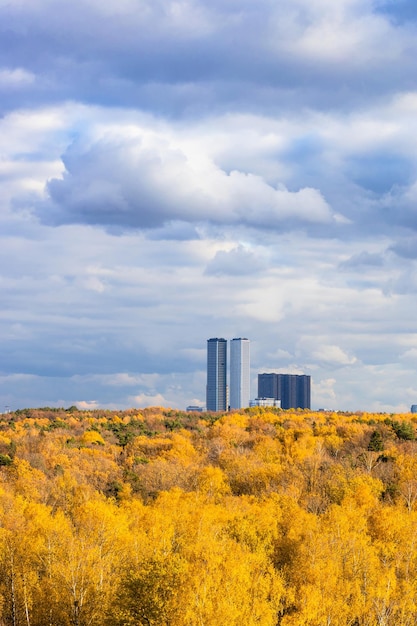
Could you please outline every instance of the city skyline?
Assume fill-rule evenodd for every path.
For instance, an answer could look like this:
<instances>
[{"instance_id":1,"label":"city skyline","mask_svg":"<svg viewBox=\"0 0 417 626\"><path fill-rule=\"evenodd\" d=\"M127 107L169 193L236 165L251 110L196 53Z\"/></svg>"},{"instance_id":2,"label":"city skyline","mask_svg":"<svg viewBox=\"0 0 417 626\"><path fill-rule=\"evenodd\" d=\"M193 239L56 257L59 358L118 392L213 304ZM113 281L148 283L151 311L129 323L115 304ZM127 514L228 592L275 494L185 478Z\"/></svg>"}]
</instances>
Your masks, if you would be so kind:
<instances>
[{"instance_id":1,"label":"city skyline","mask_svg":"<svg viewBox=\"0 0 417 626\"><path fill-rule=\"evenodd\" d=\"M254 403L262 404L269 400L279 401L279 406L283 409L297 408L306 409L311 409L311 376L303 374L277 373L257 373L257 397L252 399L251 392L250 340L246 338L233 338L229 340L216 337L207 340L207 362L206 411L226 411L250 407ZM199 405L188 405L188 410L197 410L203 408ZM228 352L231 356L228 362Z\"/></svg>"}]
</instances>

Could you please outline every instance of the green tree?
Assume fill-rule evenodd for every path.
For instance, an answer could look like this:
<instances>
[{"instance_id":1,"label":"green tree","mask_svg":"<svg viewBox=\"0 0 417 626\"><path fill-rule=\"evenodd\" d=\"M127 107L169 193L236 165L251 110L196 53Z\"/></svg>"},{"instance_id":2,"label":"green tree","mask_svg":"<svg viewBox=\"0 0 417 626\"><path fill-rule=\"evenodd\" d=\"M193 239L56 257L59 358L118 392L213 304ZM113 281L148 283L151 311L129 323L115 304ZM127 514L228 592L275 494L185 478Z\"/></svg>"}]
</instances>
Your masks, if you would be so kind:
<instances>
[{"instance_id":1,"label":"green tree","mask_svg":"<svg viewBox=\"0 0 417 626\"><path fill-rule=\"evenodd\" d=\"M367 447L368 451L380 452L384 450L384 443L383 438L380 432L376 430L374 430L371 435L369 443Z\"/></svg>"}]
</instances>

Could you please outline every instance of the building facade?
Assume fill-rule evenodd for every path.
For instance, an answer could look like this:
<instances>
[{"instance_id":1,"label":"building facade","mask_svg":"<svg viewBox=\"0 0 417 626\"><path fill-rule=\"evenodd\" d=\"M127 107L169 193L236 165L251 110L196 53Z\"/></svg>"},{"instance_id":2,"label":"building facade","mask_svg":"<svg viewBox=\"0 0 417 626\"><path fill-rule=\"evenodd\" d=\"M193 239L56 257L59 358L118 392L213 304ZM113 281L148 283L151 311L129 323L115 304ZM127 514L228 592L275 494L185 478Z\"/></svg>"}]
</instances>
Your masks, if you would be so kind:
<instances>
[{"instance_id":1,"label":"building facade","mask_svg":"<svg viewBox=\"0 0 417 626\"><path fill-rule=\"evenodd\" d=\"M223 338L212 338L207 341L207 375L206 398L206 407L208 411L226 411L228 407L227 370L227 340Z\"/></svg>"},{"instance_id":2,"label":"building facade","mask_svg":"<svg viewBox=\"0 0 417 626\"><path fill-rule=\"evenodd\" d=\"M281 401L274 398L257 398L251 401L250 400L249 406L252 407L268 407L281 408Z\"/></svg>"},{"instance_id":3,"label":"building facade","mask_svg":"<svg viewBox=\"0 0 417 626\"><path fill-rule=\"evenodd\" d=\"M258 398L273 398L281 401L281 408L285 409L294 408L302 408L311 409L311 377L306 375L268 373L258 374Z\"/></svg>"},{"instance_id":4,"label":"building facade","mask_svg":"<svg viewBox=\"0 0 417 626\"><path fill-rule=\"evenodd\" d=\"M236 409L249 407L250 397L250 341L246 338L233 338L230 343L230 409Z\"/></svg>"}]
</instances>

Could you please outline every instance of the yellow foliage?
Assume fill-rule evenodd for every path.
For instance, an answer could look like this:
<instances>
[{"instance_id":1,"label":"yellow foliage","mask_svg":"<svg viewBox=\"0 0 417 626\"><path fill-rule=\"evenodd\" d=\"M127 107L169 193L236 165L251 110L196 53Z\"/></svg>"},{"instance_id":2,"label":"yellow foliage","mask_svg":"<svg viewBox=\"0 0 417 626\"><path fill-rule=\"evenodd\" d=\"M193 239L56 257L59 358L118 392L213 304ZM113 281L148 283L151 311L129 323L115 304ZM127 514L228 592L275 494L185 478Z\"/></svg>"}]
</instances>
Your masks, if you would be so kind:
<instances>
[{"instance_id":1,"label":"yellow foliage","mask_svg":"<svg viewBox=\"0 0 417 626\"><path fill-rule=\"evenodd\" d=\"M80 440L82 444L93 444L104 445L105 443L102 436L98 432L94 430L89 430L91 431L85 431Z\"/></svg>"},{"instance_id":2,"label":"yellow foliage","mask_svg":"<svg viewBox=\"0 0 417 626\"><path fill-rule=\"evenodd\" d=\"M202 469L197 477L197 481L198 489L201 493L213 498L219 496L223 496L230 493L230 486L227 481L224 473L219 467L207 466Z\"/></svg>"},{"instance_id":3,"label":"yellow foliage","mask_svg":"<svg viewBox=\"0 0 417 626\"><path fill-rule=\"evenodd\" d=\"M218 420L218 424L226 426L237 427L244 429L248 426L249 418L247 414L235 411L237 412L232 412L223 416Z\"/></svg>"},{"instance_id":4,"label":"yellow foliage","mask_svg":"<svg viewBox=\"0 0 417 626\"><path fill-rule=\"evenodd\" d=\"M167 453L167 459L175 459L185 464L188 464L197 460L199 456L192 443L190 433L184 430L180 431L182 432L173 433L170 439L171 443L171 447Z\"/></svg>"},{"instance_id":5,"label":"yellow foliage","mask_svg":"<svg viewBox=\"0 0 417 626\"><path fill-rule=\"evenodd\" d=\"M362 475L353 478L348 484L344 501L346 505L353 503L357 506L370 508L377 505L380 496L383 490L383 485L381 481L368 475Z\"/></svg>"},{"instance_id":6,"label":"yellow foliage","mask_svg":"<svg viewBox=\"0 0 417 626\"><path fill-rule=\"evenodd\" d=\"M417 612L417 443L399 438L385 415L253 409L224 415L217 419L154 408L121 412L66 412L34 410L0 423L0 623L37 626L48 624L106 626L278 626L411 626ZM368 447L375 429L381 436L381 450ZM409 414L395 421L411 421Z\"/></svg>"}]
</instances>

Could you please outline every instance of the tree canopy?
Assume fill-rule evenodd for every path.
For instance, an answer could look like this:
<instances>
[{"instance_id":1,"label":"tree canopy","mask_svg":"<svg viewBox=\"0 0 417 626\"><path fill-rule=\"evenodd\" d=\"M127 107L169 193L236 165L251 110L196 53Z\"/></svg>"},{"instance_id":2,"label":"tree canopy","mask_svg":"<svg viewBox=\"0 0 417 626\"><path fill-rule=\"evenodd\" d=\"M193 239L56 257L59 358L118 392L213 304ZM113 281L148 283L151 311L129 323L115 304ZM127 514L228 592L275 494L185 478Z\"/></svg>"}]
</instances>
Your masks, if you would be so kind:
<instances>
[{"instance_id":1,"label":"tree canopy","mask_svg":"<svg viewBox=\"0 0 417 626\"><path fill-rule=\"evenodd\" d=\"M417 465L416 416L254 408L223 414L188 413L161 408L121 411L84 411L46 408L22 410L0 416L0 626L256 626L407 626L414 624L417 611Z\"/></svg>"}]
</instances>

